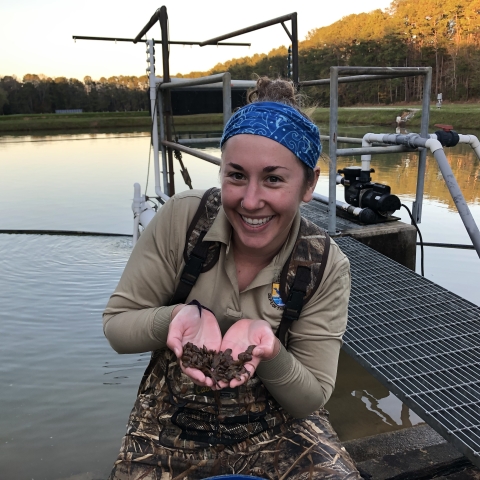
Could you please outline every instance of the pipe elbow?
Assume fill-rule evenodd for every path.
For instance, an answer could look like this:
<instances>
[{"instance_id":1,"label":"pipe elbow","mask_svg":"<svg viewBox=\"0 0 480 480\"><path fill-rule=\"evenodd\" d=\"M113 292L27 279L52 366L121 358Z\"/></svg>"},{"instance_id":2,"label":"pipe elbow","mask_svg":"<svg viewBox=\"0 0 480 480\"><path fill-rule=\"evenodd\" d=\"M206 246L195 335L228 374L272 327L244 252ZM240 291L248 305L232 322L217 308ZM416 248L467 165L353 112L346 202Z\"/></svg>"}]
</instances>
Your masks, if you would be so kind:
<instances>
[{"instance_id":1,"label":"pipe elbow","mask_svg":"<svg viewBox=\"0 0 480 480\"><path fill-rule=\"evenodd\" d=\"M474 135L468 135L469 137L469 142L468 142L471 146L471 147L475 149L476 148L480 146L480 142L476 136Z\"/></svg>"},{"instance_id":2,"label":"pipe elbow","mask_svg":"<svg viewBox=\"0 0 480 480\"><path fill-rule=\"evenodd\" d=\"M155 188L155 192L157 196L161 198L165 201L167 201L171 198L167 196L167 195L162 192L159 186L156 186Z\"/></svg>"},{"instance_id":3,"label":"pipe elbow","mask_svg":"<svg viewBox=\"0 0 480 480\"><path fill-rule=\"evenodd\" d=\"M429 150L433 153L438 150L443 149L443 148L442 144L436 139L431 138L427 139L425 143L425 147L431 149Z\"/></svg>"}]
</instances>

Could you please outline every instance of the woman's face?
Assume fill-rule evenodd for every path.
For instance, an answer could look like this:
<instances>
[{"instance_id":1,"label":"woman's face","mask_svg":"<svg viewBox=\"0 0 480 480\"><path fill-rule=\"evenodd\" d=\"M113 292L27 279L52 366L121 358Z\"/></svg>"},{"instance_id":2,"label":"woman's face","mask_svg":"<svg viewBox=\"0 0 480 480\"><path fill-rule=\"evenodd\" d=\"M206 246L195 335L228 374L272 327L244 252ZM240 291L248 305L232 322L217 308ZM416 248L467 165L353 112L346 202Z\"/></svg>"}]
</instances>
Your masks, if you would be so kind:
<instances>
[{"instance_id":1,"label":"woman's face","mask_svg":"<svg viewBox=\"0 0 480 480\"><path fill-rule=\"evenodd\" d=\"M280 249L286 240L290 228L301 202L310 202L319 172L318 166L315 170L315 179L314 184L305 188L304 169L292 152L282 145L268 138L256 135L242 134L230 138L225 144L222 155L221 179L222 191L222 204L234 231L233 235L234 245L237 251L251 255L273 257Z\"/></svg>"}]
</instances>

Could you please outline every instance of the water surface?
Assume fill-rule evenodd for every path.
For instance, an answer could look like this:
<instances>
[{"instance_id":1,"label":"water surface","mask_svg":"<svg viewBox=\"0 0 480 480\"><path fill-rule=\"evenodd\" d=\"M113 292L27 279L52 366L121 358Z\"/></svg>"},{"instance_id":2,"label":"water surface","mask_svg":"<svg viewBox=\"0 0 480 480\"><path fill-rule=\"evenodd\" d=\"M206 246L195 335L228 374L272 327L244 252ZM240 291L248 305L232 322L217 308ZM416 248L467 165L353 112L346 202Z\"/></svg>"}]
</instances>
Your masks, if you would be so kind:
<instances>
[{"instance_id":1,"label":"water surface","mask_svg":"<svg viewBox=\"0 0 480 480\"><path fill-rule=\"evenodd\" d=\"M125 426L148 355L117 355L109 346L101 329L101 313L120 276L131 250L129 238L0 235L0 286L2 293L0 297L0 373L2 414L0 418L0 479L62 479L77 475L81 478L106 478L117 453ZM53 229L131 234L133 223L131 208L134 182L139 182L145 190L150 149L148 132L0 137L0 229ZM419 418L346 355L342 353L336 390L327 406L334 426L343 440L403 428L420 422ZM421 228L425 242L471 243L433 159L428 156L425 198ZM426 277L477 304L480 261L474 251L425 248ZM417 156L412 154L373 157L374 181L387 183L408 207L415 196ZM476 220L480 224L480 164L468 146L458 146L446 152ZM196 189L218 185L218 167L184 154L183 159ZM328 193L328 165L324 162L317 192ZM356 136L379 129L349 128L340 134ZM340 160L338 167L359 164L358 158ZM150 162L148 193L152 194L153 169ZM185 189L181 176L176 174L177 191ZM408 215L402 210L399 216L409 224ZM207 152L219 156L218 149L211 147ZM340 186L338 196L344 198Z\"/></svg>"}]
</instances>

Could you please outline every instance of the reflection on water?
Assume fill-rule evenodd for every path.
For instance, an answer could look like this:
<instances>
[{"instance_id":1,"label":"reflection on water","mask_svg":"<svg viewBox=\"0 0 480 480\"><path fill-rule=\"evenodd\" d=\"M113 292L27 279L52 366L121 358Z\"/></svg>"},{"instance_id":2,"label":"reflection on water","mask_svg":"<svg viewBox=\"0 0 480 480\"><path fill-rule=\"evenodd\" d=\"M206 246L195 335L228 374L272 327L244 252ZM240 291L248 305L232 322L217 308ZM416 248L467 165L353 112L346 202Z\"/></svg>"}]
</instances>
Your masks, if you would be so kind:
<instances>
[{"instance_id":1,"label":"reflection on water","mask_svg":"<svg viewBox=\"0 0 480 480\"><path fill-rule=\"evenodd\" d=\"M326 406L330 413L330 419L342 441L393 431L415 425L423 421L379 382L365 371L358 363L342 351L340 356L338 373L336 386L331 398Z\"/></svg>"},{"instance_id":2,"label":"reflection on water","mask_svg":"<svg viewBox=\"0 0 480 480\"><path fill-rule=\"evenodd\" d=\"M120 276L131 249L130 239L1 235L0 318L2 329L0 348L1 399L4 413L0 418L0 453L1 477L11 480L28 478L56 480L89 471L91 478L105 478L116 456L141 375L148 361L148 354L119 356L109 347L101 328L101 313ZM55 229L131 233L133 221L130 207L133 194L133 183L137 181L145 188L150 144L148 135L142 132L106 133L18 137L10 136L0 137L0 224L2 229ZM420 419L346 354L341 353L336 390L327 406L333 424L342 440L403 428L418 423ZM433 158L428 156L422 229L425 242L470 243ZM480 263L475 252L426 248L426 277L479 304L477 281L480 274ZM415 194L418 155L410 153L373 157L374 180L386 184L410 206ZM468 146L458 146L446 152L476 221L480 223L479 163ZM190 173L195 189L218 185L218 167L184 154L183 160ZM328 194L328 164L323 162L321 178L316 191ZM340 135L362 136L368 129L347 128ZM339 167L361 164L358 157L339 160ZM176 175L176 190L185 189L181 175ZM218 157L219 148L210 147L205 150ZM152 193L153 168L149 177L149 193ZM398 214L408 223L408 215L402 211ZM343 190L339 186L337 195L343 199ZM382 130L373 128L368 130L378 134Z\"/></svg>"}]
</instances>

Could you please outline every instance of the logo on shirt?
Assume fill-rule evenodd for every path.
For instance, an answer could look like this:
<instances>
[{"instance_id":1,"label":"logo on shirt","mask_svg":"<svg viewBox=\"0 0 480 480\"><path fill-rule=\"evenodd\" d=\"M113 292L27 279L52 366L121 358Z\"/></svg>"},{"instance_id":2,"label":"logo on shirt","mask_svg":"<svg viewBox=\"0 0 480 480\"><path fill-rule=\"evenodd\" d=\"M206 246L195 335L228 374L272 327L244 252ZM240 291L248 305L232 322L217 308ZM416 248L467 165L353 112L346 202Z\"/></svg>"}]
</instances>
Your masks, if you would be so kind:
<instances>
[{"instance_id":1,"label":"logo on shirt","mask_svg":"<svg viewBox=\"0 0 480 480\"><path fill-rule=\"evenodd\" d=\"M280 292L280 283L278 283L274 282L273 284L272 282L271 301L278 307L284 307L285 305L281 297Z\"/></svg>"}]
</instances>

